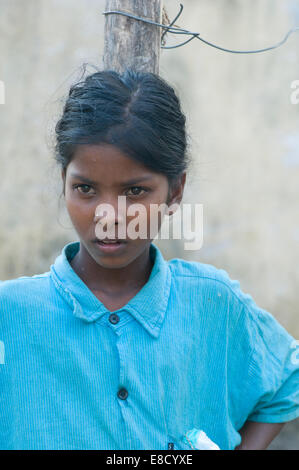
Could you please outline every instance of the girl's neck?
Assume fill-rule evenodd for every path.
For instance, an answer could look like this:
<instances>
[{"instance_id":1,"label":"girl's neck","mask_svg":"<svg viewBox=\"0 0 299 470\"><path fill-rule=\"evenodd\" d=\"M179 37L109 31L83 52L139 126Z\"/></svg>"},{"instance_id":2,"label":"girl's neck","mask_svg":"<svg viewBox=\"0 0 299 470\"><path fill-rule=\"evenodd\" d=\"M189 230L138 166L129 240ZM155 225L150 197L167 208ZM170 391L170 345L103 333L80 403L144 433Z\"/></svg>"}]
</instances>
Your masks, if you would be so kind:
<instances>
[{"instance_id":1,"label":"girl's neck","mask_svg":"<svg viewBox=\"0 0 299 470\"><path fill-rule=\"evenodd\" d=\"M126 296L131 292L136 294L143 286L148 281L153 265L150 255L150 245L132 262L127 266L120 268L106 268L99 265L90 255L80 242L80 248L78 252L70 262L73 269L76 273L92 292L102 293L106 295L112 295Z\"/></svg>"}]
</instances>

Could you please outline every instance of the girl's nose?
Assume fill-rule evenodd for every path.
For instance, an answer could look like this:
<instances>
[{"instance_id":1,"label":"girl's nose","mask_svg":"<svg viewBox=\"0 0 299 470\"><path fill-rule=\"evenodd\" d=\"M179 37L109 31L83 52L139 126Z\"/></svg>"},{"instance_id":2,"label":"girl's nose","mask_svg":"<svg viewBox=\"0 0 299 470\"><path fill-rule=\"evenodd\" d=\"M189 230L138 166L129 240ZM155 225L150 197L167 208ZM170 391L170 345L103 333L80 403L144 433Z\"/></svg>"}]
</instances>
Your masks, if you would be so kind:
<instances>
[{"instance_id":1,"label":"girl's nose","mask_svg":"<svg viewBox=\"0 0 299 470\"><path fill-rule=\"evenodd\" d=\"M113 204L109 203L105 203L99 204L96 208L95 212L94 221L97 225L99 223L102 225L107 225L107 229L112 226L117 225L121 225L125 223L126 219L126 205L125 201L118 201L118 203Z\"/></svg>"}]
</instances>

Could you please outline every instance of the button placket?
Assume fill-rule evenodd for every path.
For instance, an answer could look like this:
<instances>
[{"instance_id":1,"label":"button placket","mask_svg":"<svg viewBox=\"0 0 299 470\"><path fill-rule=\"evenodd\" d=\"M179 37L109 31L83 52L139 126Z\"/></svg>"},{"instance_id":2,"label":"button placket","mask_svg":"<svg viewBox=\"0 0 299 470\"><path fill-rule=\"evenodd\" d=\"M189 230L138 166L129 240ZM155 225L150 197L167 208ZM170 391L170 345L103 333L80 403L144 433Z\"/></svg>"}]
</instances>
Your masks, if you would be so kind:
<instances>
[{"instance_id":1,"label":"button placket","mask_svg":"<svg viewBox=\"0 0 299 470\"><path fill-rule=\"evenodd\" d=\"M120 387L117 393L117 398L118 396L119 400L123 401L127 400L129 394L128 393L127 389L123 387ZM120 318L118 314L114 313L110 313L109 317L108 318L109 322L113 325L118 325L120 321ZM122 383L121 377L122 375L122 363L121 356L118 345L117 347L120 357L120 383ZM117 328L113 330L119 337L119 329Z\"/></svg>"},{"instance_id":2,"label":"button placket","mask_svg":"<svg viewBox=\"0 0 299 470\"><path fill-rule=\"evenodd\" d=\"M121 333L116 343L119 357L119 378L118 389L116 393L118 401L123 413L124 408L127 408L129 404L127 400L130 394L130 390L125 386L128 385L127 368L128 363L126 351L124 349L124 345L125 343L125 348L128 347L127 340L122 337Z\"/></svg>"}]
</instances>

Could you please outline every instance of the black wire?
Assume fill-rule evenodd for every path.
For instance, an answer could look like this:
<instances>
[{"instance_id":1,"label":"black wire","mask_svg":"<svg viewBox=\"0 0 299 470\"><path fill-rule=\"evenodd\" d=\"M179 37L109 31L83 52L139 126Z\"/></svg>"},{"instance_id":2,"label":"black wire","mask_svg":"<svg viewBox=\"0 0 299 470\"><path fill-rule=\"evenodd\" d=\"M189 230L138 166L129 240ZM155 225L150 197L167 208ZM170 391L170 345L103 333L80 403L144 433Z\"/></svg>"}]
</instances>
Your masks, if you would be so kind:
<instances>
[{"instance_id":1,"label":"black wire","mask_svg":"<svg viewBox=\"0 0 299 470\"><path fill-rule=\"evenodd\" d=\"M180 16L183 10L183 6L184 5L180 4L180 10L179 12L174 19L165 30L162 35L161 38L161 44L163 44L163 41L166 34L170 27L171 28L173 26L176 21Z\"/></svg>"},{"instance_id":2,"label":"black wire","mask_svg":"<svg viewBox=\"0 0 299 470\"><path fill-rule=\"evenodd\" d=\"M172 26L182 13L184 7L180 3L180 10L175 18L168 26L163 24L159 23L122 11L115 10L103 12L104 15L113 14L118 14L146 23L154 25L161 27L164 31L161 38L161 42L162 42L166 33L169 32L173 34L180 34L192 36L189 39L177 45L173 46L161 46L162 49L172 49L180 47L188 43L196 38L206 44L212 47L225 52L239 54L251 54L260 53L272 50L277 48L283 45L288 39L291 34L295 32L299 31L299 26L294 28L290 29L282 40L276 44L265 48L254 50L233 50L222 47L212 43L206 40L200 36L200 33L196 33L186 30L182 28Z\"/></svg>"}]
</instances>

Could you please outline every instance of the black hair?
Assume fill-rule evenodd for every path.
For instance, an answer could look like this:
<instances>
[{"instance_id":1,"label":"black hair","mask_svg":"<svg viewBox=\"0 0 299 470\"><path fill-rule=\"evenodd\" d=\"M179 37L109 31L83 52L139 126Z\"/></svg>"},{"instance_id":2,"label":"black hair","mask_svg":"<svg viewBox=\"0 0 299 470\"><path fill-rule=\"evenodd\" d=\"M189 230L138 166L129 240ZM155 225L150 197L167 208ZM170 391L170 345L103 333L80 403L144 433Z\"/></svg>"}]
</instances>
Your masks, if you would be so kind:
<instances>
[{"instance_id":1,"label":"black hair","mask_svg":"<svg viewBox=\"0 0 299 470\"><path fill-rule=\"evenodd\" d=\"M77 146L81 144L110 144L114 145L128 156L143 164L154 171L165 175L171 185L188 167L187 147L186 118L181 109L180 102L174 90L166 81L156 74L148 72L139 72L128 69L122 74L110 70L94 72L71 87L63 109L62 115L56 126L56 160L61 166L65 170L72 159Z\"/></svg>"}]
</instances>

